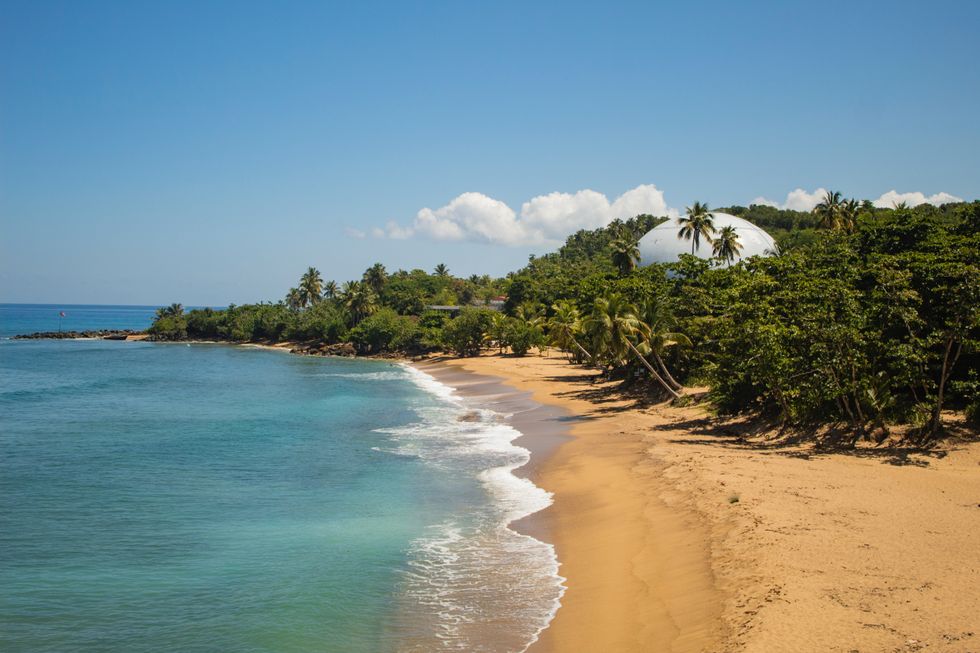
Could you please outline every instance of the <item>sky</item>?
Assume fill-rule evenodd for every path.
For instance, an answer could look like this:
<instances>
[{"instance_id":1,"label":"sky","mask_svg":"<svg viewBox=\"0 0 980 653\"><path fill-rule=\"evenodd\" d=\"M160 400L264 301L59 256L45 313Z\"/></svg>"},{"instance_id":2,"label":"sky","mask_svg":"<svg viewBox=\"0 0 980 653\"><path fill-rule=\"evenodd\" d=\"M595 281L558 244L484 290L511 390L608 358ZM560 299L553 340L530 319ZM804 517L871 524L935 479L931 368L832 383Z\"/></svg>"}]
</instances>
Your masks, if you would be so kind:
<instances>
[{"instance_id":1,"label":"sky","mask_svg":"<svg viewBox=\"0 0 980 653\"><path fill-rule=\"evenodd\" d=\"M448 266L454 275L502 274L521 267L530 255L549 251L569 233L643 212L672 215L697 200L714 207L759 202L808 210L826 188L882 204L980 198L980 40L974 36L980 13L978 2L419 2L0 2L0 302L222 305L281 298L310 264L337 282L356 278L375 261L391 270Z\"/></svg>"}]
</instances>

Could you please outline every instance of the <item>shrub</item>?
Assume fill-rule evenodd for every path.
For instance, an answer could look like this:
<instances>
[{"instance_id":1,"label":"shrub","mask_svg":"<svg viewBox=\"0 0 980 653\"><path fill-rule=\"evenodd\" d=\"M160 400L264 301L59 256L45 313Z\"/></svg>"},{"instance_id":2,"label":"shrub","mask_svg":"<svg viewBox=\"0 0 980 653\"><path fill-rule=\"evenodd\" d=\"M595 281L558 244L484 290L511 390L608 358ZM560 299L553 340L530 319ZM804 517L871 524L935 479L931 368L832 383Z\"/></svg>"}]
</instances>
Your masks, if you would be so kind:
<instances>
[{"instance_id":1,"label":"shrub","mask_svg":"<svg viewBox=\"0 0 980 653\"><path fill-rule=\"evenodd\" d=\"M544 343L544 338L540 329L530 323L519 320L511 320L505 331L505 341L515 355L520 356L525 356L532 347L541 347Z\"/></svg>"},{"instance_id":2,"label":"shrub","mask_svg":"<svg viewBox=\"0 0 980 653\"><path fill-rule=\"evenodd\" d=\"M156 319L148 331L155 339L164 340L181 340L187 338L187 323L185 317L164 316Z\"/></svg>"},{"instance_id":3,"label":"shrub","mask_svg":"<svg viewBox=\"0 0 980 653\"><path fill-rule=\"evenodd\" d=\"M474 356L479 354L485 335L491 324L494 311L476 308L464 308L457 317L446 323L442 330L442 343L451 351L461 356Z\"/></svg>"},{"instance_id":4,"label":"shrub","mask_svg":"<svg viewBox=\"0 0 980 653\"><path fill-rule=\"evenodd\" d=\"M420 336L419 329L415 321L408 317L398 315L395 310L388 308L383 308L360 322L349 334L350 340L360 350L366 352L374 352L409 349L417 344Z\"/></svg>"}]
</instances>

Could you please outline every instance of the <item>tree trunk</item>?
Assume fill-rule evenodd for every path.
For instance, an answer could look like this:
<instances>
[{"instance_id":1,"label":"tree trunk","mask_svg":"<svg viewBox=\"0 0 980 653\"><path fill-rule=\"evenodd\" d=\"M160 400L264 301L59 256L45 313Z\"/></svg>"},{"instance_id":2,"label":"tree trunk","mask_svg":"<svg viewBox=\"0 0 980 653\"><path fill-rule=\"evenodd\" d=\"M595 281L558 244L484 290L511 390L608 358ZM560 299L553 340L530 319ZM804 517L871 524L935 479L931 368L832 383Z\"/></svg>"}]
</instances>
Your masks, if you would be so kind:
<instances>
[{"instance_id":1,"label":"tree trunk","mask_svg":"<svg viewBox=\"0 0 980 653\"><path fill-rule=\"evenodd\" d=\"M942 368L938 387L937 398L928 432L928 437L931 438L938 432L942 425L941 418L941 412L944 399L944 394L945 386L950 376L962 349L962 343L958 344L956 352L951 362L950 356L954 342L954 337L951 333L947 338Z\"/></svg>"},{"instance_id":2,"label":"tree trunk","mask_svg":"<svg viewBox=\"0 0 980 653\"><path fill-rule=\"evenodd\" d=\"M664 376L675 390L680 390L684 387L673 378L662 359L656 351L653 352L654 357L662 371Z\"/></svg>"},{"instance_id":3,"label":"tree trunk","mask_svg":"<svg viewBox=\"0 0 980 653\"><path fill-rule=\"evenodd\" d=\"M641 363L646 367L649 372L661 385L665 389L669 392L672 397L676 399L682 396L672 388L656 371L637 349L628 339L624 338L625 342Z\"/></svg>"},{"instance_id":4,"label":"tree trunk","mask_svg":"<svg viewBox=\"0 0 980 653\"><path fill-rule=\"evenodd\" d=\"M570 333L566 333L571 341L581 352L585 354L588 360L592 362L593 366L595 364L595 360L593 356L580 344L577 341Z\"/></svg>"},{"instance_id":5,"label":"tree trunk","mask_svg":"<svg viewBox=\"0 0 980 653\"><path fill-rule=\"evenodd\" d=\"M851 409L847 399L847 395L842 386L835 372L831 366L828 370L840 394L838 396L839 401L853 424L856 420L855 416Z\"/></svg>"}]
</instances>

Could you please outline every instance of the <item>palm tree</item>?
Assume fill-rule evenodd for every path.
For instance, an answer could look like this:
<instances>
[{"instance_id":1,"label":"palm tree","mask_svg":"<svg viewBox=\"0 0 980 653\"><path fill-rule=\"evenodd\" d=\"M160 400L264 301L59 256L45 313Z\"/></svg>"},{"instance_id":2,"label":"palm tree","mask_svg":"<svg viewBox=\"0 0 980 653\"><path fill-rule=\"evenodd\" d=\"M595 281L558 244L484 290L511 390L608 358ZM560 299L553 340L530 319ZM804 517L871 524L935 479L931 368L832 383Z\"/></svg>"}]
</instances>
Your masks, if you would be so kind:
<instances>
[{"instance_id":1,"label":"palm tree","mask_svg":"<svg viewBox=\"0 0 980 653\"><path fill-rule=\"evenodd\" d=\"M681 226L677 237L692 241L692 255L699 248L702 237L710 244L712 235L715 231L713 223L713 215L710 211L708 205L695 201L692 207L686 207L686 215L677 220Z\"/></svg>"},{"instance_id":2,"label":"palm tree","mask_svg":"<svg viewBox=\"0 0 980 653\"><path fill-rule=\"evenodd\" d=\"M837 191L826 191L825 195L822 201L813 209L813 213L820 218L820 226L830 229L838 229L843 227L843 209L842 194Z\"/></svg>"},{"instance_id":3,"label":"palm tree","mask_svg":"<svg viewBox=\"0 0 980 653\"><path fill-rule=\"evenodd\" d=\"M849 232L854 230L856 223L858 214L861 209L861 203L852 198L844 201L841 206L841 218L842 226Z\"/></svg>"},{"instance_id":4,"label":"palm tree","mask_svg":"<svg viewBox=\"0 0 980 653\"><path fill-rule=\"evenodd\" d=\"M739 236L733 226L729 225L722 228L719 232L713 243L713 255L718 258L727 262L727 265L730 266L734 258L740 255L742 247L739 241Z\"/></svg>"},{"instance_id":5,"label":"palm tree","mask_svg":"<svg viewBox=\"0 0 980 653\"><path fill-rule=\"evenodd\" d=\"M321 298L323 286L323 281L319 271L313 267L309 267L300 280L299 289L303 307L317 303Z\"/></svg>"},{"instance_id":6,"label":"palm tree","mask_svg":"<svg viewBox=\"0 0 980 653\"><path fill-rule=\"evenodd\" d=\"M325 282L323 289L323 297L329 299L335 298L339 293L339 289L338 284L333 280Z\"/></svg>"},{"instance_id":7,"label":"palm tree","mask_svg":"<svg viewBox=\"0 0 980 653\"><path fill-rule=\"evenodd\" d=\"M487 332L484 337L484 341L488 344L495 344L498 348L500 354L503 354L506 344L510 319L504 314L496 311L491 317L490 324Z\"/></svg>"},{"instance_id":8,"label":"palm tree","mask_svg":"<svg viewBox=\"0 0 980 653\"><path fill-rule=\"evenodd\" d=\"M440 277L444 277L448 276L449 272L448 267L441 263L435 267L434 271L435 275Z\"/></svg>"},{"instance_id":9,"label":"palm tree","mask_svg":"<svg viewBox=\"0 0 980 653\"><path fill-rule=\"evenodd\" d=\"M562 349L568 350L574 347L585 356L587 360L594 362L594 357L576 340L576 335L581 332L582 328L581 318L578 310L570 301L565 300L555 303L552 307L554 313L547 323L549 335L553 345Z\"/></svg>"},{"instance_id":10,"label":"palm tree","mask_svg":"<svg viewBox=\"0 0 980 653\"><path fill-rule=\"evenodd\" d=\"M384 264L376 263L366 270L363 275L363 280L376 294L380 294L387 280L387 275Z\"/></svg>"},{"instance_id":11,"label":"palm tree","mask_svg":"<svg viewBox=\"0 0 980 653\"><path fill-rule=\"evenodd\" d=\"M157 318L175 318L183 316L184 309L181 303L173 303L169 306L157 309L156 314Z\"/></svg>"},{"instance_id":12,"label":"palm tree","mask_svg":"<svg viewBox=\"0 0 980 653\"><path fill-rule=\"evenodd\" d=\"M285 301L288 307L292 310L299 310L303 305L303 301L302 294L299 289L294 287L289 289L286 296Z\"/></svg>"},{"instance_id":13,"label":"palm tree","mask_svg":"<svg viewBox=\"0 0 980 653\"><path fill-rule=\"evenodd\" d=\"M354 281L351 281L344 284L343 299L344 305L350 314L352 322L355 325L365 318L374 313L377 309L377 297L372 289L366 283Z\"/></svg>"},{"instance_id":14,"label":"palm tree","mask_svg":"<svg viewBox=\"0 0 980 653\"><path fill-rule=\"evenodd\" d=\"M681 346L691 346L691 340L684 334L673 330L676 326L676 319L666 298L661 296L653 296L641 306L640 316L649 329L647 344L651 353L663 373L666 380L677 390L681 390L682 386L672 376L663 360L662 355L668 347Z\"/></svg>"},{"instance_id":15,"label":"palm tree","mask_svg":"<svg viewBox=\"0 0 980 653\"><path fill-rule=\"evenodd\" d=\"M640 254L637 242L631 235L625 235L611 242L612 256L612 262L618 269L621 276L625 276L634 270L639 262Z\"/></svg>"},{"instance_id":16,"label":"palm tree","mask_svg":"<svg viewBox=\"0 0 980 653\"><path fill-rule=\"evenodd\" d=\"M633 342L636 338L643 344L649 340L650 327L638 317L636 309L619 294L614 293L604 297L600 297L595 300L593 310L586 322L587 331L593 335L599 351L603 352L606 359L614 365L621 365L632 355L643 365L654 379L674 398L679 398L680 394L655 370Z\"/></svg>"}]
</instances>

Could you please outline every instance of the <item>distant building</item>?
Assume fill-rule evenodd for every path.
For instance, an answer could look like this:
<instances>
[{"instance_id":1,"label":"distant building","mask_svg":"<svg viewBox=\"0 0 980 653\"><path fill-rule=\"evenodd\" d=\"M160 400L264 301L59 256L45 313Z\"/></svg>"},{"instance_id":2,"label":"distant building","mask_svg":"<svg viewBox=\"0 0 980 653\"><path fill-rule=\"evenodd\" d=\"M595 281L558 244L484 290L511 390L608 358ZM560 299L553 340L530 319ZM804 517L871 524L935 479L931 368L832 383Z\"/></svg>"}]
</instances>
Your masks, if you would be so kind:
<instances>
[{"instance_id":1,"label":"distant building","mask_svg":"<svg viewBox=\"0 0 980 653\"><path fill-rule=\"evenodd\" d=\"M499 297L483 302L475 302L466 306L462 305L426 305L424 310L434 311L447 312L454 316L467 306L477 308L483 308L498 311L503 311L506 301L506 297Z\"/></svg>"},{"instance_id":2,"label":"distant building","mask_svg":"<svg viewBox=\"0 0 980 653\"><path fill-rule=\"evenodd\" d=\"M654 263L673 263L684 253L691 254L692 241L679 237L681 225L676 217L662 223L651 230L639 240L640 264L644 266ZM735 257L734 262L753 256L763 256L772 255L777 249L774 239L765 231L748 221L726 213L712 212L714 229L717 231L726 226L734 226L742 249L739 256ZM704 259L713 258L712 244L702 239L694 255Z\"/></svg>"}]
</instances>

